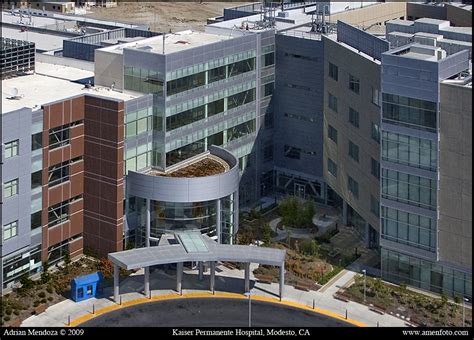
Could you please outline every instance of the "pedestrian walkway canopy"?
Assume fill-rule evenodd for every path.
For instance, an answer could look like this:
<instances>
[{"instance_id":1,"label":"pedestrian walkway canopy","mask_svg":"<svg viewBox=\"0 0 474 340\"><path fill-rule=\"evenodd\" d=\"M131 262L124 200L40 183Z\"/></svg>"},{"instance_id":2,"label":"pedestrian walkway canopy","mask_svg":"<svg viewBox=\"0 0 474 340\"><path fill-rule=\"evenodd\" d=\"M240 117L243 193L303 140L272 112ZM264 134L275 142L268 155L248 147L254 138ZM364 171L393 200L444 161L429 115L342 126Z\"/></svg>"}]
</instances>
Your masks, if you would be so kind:
<instances>
[{"instance_id":1,"label":"pedestrian walkway canopy","mask_svg":"<svg viewBox=\"0 0 474 340\"><path fill-rule=\"evenodd\" d=\"M109 259L115 264L125 269L130 270L157 265L184 262L200 261L204 262L211 261L221 261L265 264L263 265L281 266L284 262L286 251L279 249L253 246L218 244L207 236L203 235L198 232L181 232L174 234L174 238L167 235L161 236L166 238L165 242L161 242L158 246L139 248L109 254Z\"/></svg>"},{"instance_id":2,"label":"pedestrian walkway canopy","mask_svg":"<svg viewBox=\"0 0 474 340\"><path fill-rule=\"evenodd\" d=\"M284 281L284 265L286 250L264 247L237 245L219 244L207 236L201 234L198 230L162 235L158 246L140 248L108 254L108 258L114 265L114 299L118 303L119 295L119 267L129 270L144 268L145 272L145 295L149 295L149 270L151 266L177 263L177 291L181 292L183 262L199 262L199 274L202 278L202 262L209 262L211 267L210 288L214 291L216 261L245 263L245 291L249 291L250 263L255 263L280 267L280 298L282 294Z\"/></svg>"}]
</instances>

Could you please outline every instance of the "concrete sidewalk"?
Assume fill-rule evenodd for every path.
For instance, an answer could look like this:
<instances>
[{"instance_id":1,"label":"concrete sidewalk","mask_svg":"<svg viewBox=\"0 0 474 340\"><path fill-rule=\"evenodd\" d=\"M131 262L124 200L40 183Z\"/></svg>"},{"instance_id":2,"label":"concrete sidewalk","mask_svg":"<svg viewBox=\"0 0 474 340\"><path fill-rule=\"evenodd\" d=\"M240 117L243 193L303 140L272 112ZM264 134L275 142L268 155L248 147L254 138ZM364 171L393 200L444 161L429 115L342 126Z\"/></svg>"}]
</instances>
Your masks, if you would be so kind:
<instances>
[{"instance_id":1,"label":"concrete sidewalk","mask_svg":"<svg viewBox=\"0 0 474 340\"><path fill-rule=\"evenodd\" d=\"M351 301L346 303L333 298L333 294L355 276L355 272L343 271L326 285L323 290L317 292L313 291L309 292L298 290L291 286L285 285L284 292L284 301L294 302L312 307L314 301L315 307L330 312L345 316L347 311L348 318L361 322L369 326L406 326L405 321L390 315L380 315L369 310L368 307ZM102 298L95 298L83 301L77 303L71 300L67 300L50 307L42 314L30 317L22 323L22 327L63 327L68 325L69 320L72 321L98 310L116 305L112 298L113 294L112 288L106 288ZM231 269L218 265L216 272L216 292L242 294L244 289L243 270ZM153 272L150 276L150 287L153 297L175 295L176 278L173 271L167 272L160 270ZM144 286L143 274L139 272L121 281L120 288L123 303L130 301L145 298L142 293ZM209 292L209 276L206 272L202 281L198 279L197 270L185 270L183 277L183 294ZM278 298L279 287L278 283L267 284L254 281L253 270L259 265L252 265L251 270L251 294L269 298Z\"/></svg>"}]
</instances>

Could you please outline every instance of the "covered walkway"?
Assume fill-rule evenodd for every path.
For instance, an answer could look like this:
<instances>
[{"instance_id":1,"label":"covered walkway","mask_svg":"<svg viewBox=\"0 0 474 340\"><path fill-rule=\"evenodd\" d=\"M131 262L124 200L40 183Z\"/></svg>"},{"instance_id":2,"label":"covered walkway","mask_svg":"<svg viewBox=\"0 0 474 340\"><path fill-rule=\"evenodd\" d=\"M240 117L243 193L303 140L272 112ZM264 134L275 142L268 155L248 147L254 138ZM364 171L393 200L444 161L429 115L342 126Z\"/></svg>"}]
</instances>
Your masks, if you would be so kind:
<instances>
[{"instance_id":1,"label":"covered walkway","mask_svg":"<svg viewBox=\"0 0 474 340\"><path fill-rule=\"evenodd\" d=\"M185 262L199 262L199 278L202 279L204 270L204 262L210 262L210 289L214 294L215 288L215 270L217 261L236 262L245 263L244 278L244 292L250 292L250 263L276 266L280 268L279 296L281 301L283 296L284 278L285 271L284 266L286 250L251 246L218 244L207 236L203 235L199 232L181 232L170 235L162 235L158 246L133 249L109 254L108 257L114 265L114 299L116 303L120 303L119 278L119 269L134 270L144 268L144 295L148 297L150 293L150 266L166 264L177 264L176 283L176 291L181 294L182 288L183 266Z\"/></svg>"}]
</instances>

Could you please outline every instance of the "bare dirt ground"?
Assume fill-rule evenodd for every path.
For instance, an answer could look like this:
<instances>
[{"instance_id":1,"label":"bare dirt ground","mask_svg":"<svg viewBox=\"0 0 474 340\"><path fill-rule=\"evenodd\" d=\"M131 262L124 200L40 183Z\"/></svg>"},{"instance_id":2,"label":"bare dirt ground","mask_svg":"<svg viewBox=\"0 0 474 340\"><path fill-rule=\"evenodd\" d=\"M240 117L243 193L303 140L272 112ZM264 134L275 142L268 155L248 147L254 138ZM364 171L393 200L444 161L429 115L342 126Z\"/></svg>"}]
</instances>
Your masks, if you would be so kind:
<instances>
[{"instance_id":1,"label":"bare dirt ground","mask_svg":"<svg viewBox=\"0 0 474 340\"><path fill-rule=\"evenodd\" d=\"M92 8L88 12L87 17L99 19L123 21L124 22L148 25L152 31L163 32L169 32L170 28L174 32L191 29L196 30L203 31L206 24L207 18L219 16L223 15L224 8L237 6L246 2L235 2L231 1L223 2L202 2L197 1L179 2L149 2L138 1L134 2L119 2L116 8Z\"/></svg>"}]
</instances>

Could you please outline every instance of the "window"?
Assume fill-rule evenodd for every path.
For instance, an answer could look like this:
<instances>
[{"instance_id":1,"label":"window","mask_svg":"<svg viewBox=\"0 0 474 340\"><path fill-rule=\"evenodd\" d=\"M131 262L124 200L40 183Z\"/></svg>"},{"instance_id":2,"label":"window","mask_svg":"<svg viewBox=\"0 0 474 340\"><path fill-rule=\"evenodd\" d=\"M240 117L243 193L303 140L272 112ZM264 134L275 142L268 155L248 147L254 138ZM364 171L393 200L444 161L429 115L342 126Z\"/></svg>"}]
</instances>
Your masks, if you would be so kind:
<instances>
[{"instance_id":1,"label":"window","mask_svg":"<svg viewBox=\"0 0 474 340\"><path fill-rule=\"evenodd\" d=\"M204 105L188 110L184 111L172 116L166 117L166 131L171 131L173 130L201 120L205 118L205 105Z\"/></svg>"},{"instance_id":2,"label":"window","mask_svg":"<svg viewBox=\"0 0 474 340\"><path fill-rule=\"evenodd\" d=\"M207 104L208 108L208 117L218 114L224 111L224 99L219 99L221 100L214 101Z\"/></svg>"},{"instance_id":3,"label":"window","mask_svg":"<svg viewBox=\"0 0 474 340\"><path fill-rule=\"evenodd\" d=\"M437 206L437 180L418 176L387 169L382 169L382 197L391 200L409 205L431 210L436 210Z\"/></svg>"},{"instance_id":4,"label":"window","mask_svg":"<svg viewBox=\"0 0 474 340\"><path fill-rule=\"evenodd\" d=\"M80 299L84 297L84 288L82 287L80 288L78 288L78 298Z\"/></svg>"},{"instance_id":5,"label":"window","mask_svg":"<svg viewBox=\"0 0 474 340\"><path fill-rule=\"evenodd\" d=\"M335 177L337 177L337 166L329 157L328 160L328 172Z\"/></svg>"},{"instance_id":6,"label":"window","mask_svg":"<svg viewBox=\"0 0 474 340\"><path fill-rule=\"evenodd\" d=\"M226 79L226 66L222 66L209 70L208 73L208 83L210 83L225 79Z\"/></svg>"},{"instance_id":7,"label":"window","mask_svg":"<svg viewBox=\"0 0 474 340\"><path fill-rule=\"evenodd\" d=\"M328 93L328 105L333 111L338 112L337 98L330 93Z\"/></svg>"},{"instance_id":8,"label":"window","mask_svg":"<svg viewBox=\"0 0 474 340\"><path fill-rule=\"evenodd\" d=\"M360 88L360 80L352 75L349 75L349 89L357 94L359 94Z\"/></svg>"},{"instance_id":9,"label":"window","mask_svg":"<svg viewBox=\"0 0 474 340\"><path fill-rule=\"evenodd\" d=\"M329 77L337 81L338 81L338 67L335 65L329 62Z\"/></svg>"},{"instance_id":10,"label":"window","mask_svg":"<svg viewBox=\"0 0 474 340\"><path fill-rule=\"evenodd\" d=\"M3 226L3 239L6 240L13 238L13 237L17 236L18 232L18 221L13 221L15 222L12 222Z\"/></svg>"},{"instance_id":11,"label":"window","mask_svg":"<svg viewBox=\"0 0 474 340\"><path fill-rule=\"evenodd\" d=\"M32 135L32 151L43 148L42 147L42 141L43 133L41 132L37 133Z\"/></svg>"},{"instance_id":12,"label":"window","mask_svg":"<svg viewBox=\"0 0 474 340\"><path fill-rule=\"evenodd\" d=\"M43 187L42 186L42 169L31 174L31 188L32 190Z\"/></svg>"},{"instance_id":13,"label":"window","mask_svg":"<svg viewBox=\"0 0 474 340\"><path fill-rule=\"evenodd\" d=\"M69 180L69 165L70 161L66 161L56 165L49 167L48 172L48 186L51 187L65 182Z\"/></svg>"},{"instance_id":14,"label":"window","mask_svg":"<svg viewBox=\"0 0 474 340\"><path fill-rule=\"evenodd\" d=\"M354 180L351 176L348 176L348 191L353 194L357 199L359 195L359 189L358 182Z\"/></svg>"},{"instance_id":15,"label":"window","mask_svg":"<svg viewBox=\"0 0 474 340\"><path fill-rule=\"evenodd\" d=\"M371 125L371 136L373 140L380 144L380 129L379 125L376 124L372 122Z\"/></svg>"},{"instance_id":16,"label":"window","mask_svg":"<svg viewBox=\"0 0 474 340\"><path fill-rule=\"evenodd\" d=\"M269 66L274 64L275 62L274 52L273 52L263 55L263 63L262 67L264 67Z\"/></svg>"},{"instance_id":17,"label":"window","mask_svg":"<svg viewBox=\"0 0 474 340\"><path fill-rule=\"evenodd\" d=\"M359 147L355 144L349 140L349 156L357 162L359 162Z\"/></svg>"},{"instance_id":18,"label":"window","mask_svg":"<svg viewBox=\"0 0 474 340\"><path fill-rule=\"evenodd\" d=\"M262 86L263 88L263 94L262 98L265 97L272 95L274 90L274 82L273 82L266 84Z\"/></svg>"},{"instance_id":19,"label":"window","mask_svg":"<svg viewBox=\"0 0 474 340\"><path fill-rule=\"evenodd\" d=\"M381 94L379 89L377 88L372 87L372 103L377 106L380 107L381 105Z\"/></svg>"},{"instance_id":20,"label":"window","mask_svg":"<svg viewBox=\"0 0 474 340\"><path fill-rule=\"evenodd\" d=\"M395 133L384 131L382 135L382 159L392 162L419 168L432 171L437 171L437 141L426 139Z\"/></svg>"},{"instance_id":21,"label":"window","mask_svg":"<svg viewBox=\"0 0 474 340\"><path fill-rule=\"evenodd\" d=\"M227 143L245 136L255 132L256 126L256 121L257 120L253 119L250 121L248 121L231 128L230 127L227 131Z\"/></svg>"},{"instance_id":22,"label":"window","mask_svg":"<svg viewBox=\"0 0 474 340\"><path fill-rule=\"evenodd\" d=\"M371 159L371 174L378 179L380 179L380 165L378 161L372 158Z\"/></svg>"},{"instance_id":23,"label":"window","mask_svg":"<svg viewBox=\"0 0 474 340\"><path fill-rule=\"evenodd\" d=\"M337 144L337 130L333 127L330 125L328 125L328 136L331 140Z\"/></svg>"},{"instance_id":24,"label":"window","mask_svg":"<svg viewBox=\"0 0 474 340\"><path fill-rule=\"evenodd\" d=\"M293 147L288 145L284 145L284 153L285 157L295 159L300 159L301 155L301 149L299 148Z\"/></svg>"},{"instance_id":25,"label":"window","mask_svg":"<svg viewBox=\"0 0 474 340\"><path fill-rule=\"evenodd\" d=\"M416 214L410 213L392 208L382 207L381 230L381 237L388 240L433 252L436 252L436 222L431 218Z\"/></svg>"},{"instance_id":26,"label":"window","mask_svg":"<svg viewBox=\"0 0 474 340\"><path fill-rule=\"evenodd\" d=\"M205 72L201 72L199 73L180 78L173 80L167 82L167 95L170 96L182 92L195 88L205 85L205 77L206 79ZM144 90L140 92L145 92Z\"/></svg>"},{"instance_id":27,"label":"window","mask_svg":"<svg viewBox=\"0 0 474 340\"><path fill-rule=\"evenodd\" d=\"M379 209L379 201L372 195L370 195L370 202L371 212L377 217L379 217L380 214Z\"/></svg>"},{"instance_id":28,"label":"window","mask_svg":"<svg viewBox=\"0 0 474 340\"><path fill-rule=\"evenodd\" d=\"M244 73L251 71L255 69L255 57L252 58L236 62L228 65L228 71L229 75L227 76L231 77Z\"/></svg>"},{"instance_id":29,"label":"window","mask_svg":"<svg viewBox=\"0 0 474 340\"><path fill-rule=\"evenodd\" d=\"M228 97L228 110L235 108L254 101L255 99L255 88L235 94Z\"/></svg>"},{"instance_id":30,"label":"window","mask_svg":"<svg viewBox=\"0 0 474 340\"><path fill-rule=\"evenodd\" d=\"M289 113L285 112L284 115L285 117L297 120L300 120L304 122L317 123L317 119L313 117L309 117L304 115L292 113Z\"/></svg>"},{"instance_id":31,"label":"window","mask_svg":"<svg viewBox=\"0 0 474 340\"><path fill-rule=\"evenodd\" d=\"M359 128L359 112L358 112L351 108L349 108L349 122L354 126L358 128Z\"/></svg>"},{"instance_id":32,"label":"window","mask_svg":"<svg viewBox=\"0 0 474 340\"><path fill-rule=\"evenodd\" d=\"M52 227L56 225L60 224L68 220L69 218L69 200L68 200L66 201L65 201L55 205L48 208L48 227Z\"/></svg>"},{"instance_id":33,"label":"window","mask_svg":"<svg viewBox=\"0 0 474 340\"><path fill-rule=\"evenodd\" d=\"M5 144L5 158L10 158L18 155L19 153L19 140L16 140Z\"/></svg>"},{"instance_id":34,"label":"window","mask_svg":"<svg viewBox=\"0 0 474 340\"><path fill-rule=\"evenodd\" d=\"M437 103L413 98L383 93L382 98L382 110L383 120L393 124L399 125L432 132L436 131L437 125Z\"/></svg>"},{"instance_id":35,"label":"window","mask_svg":"<svg viewBox=\"0 0 474 340\"><path fill-rule=\"evenodd\" d=\"M4 183L4 197L7 198L18 194L18 179L15 179Z\"/></svg>"},{"instance_id":36,"label":"window","mask_svg":"<svg viewBox=\"0 0 474 340\"><path fill-rule=\"evenodd\" d=\"M66 145L70 142L69 138L70 126L69 124L55 128L49 130L49 148L50 150L61 147Z\"/></svg>"},{"instance_id":37,"label":"window","mask_svg":"<svg viewBox=\"0 0 474 340\"><path fill-rule=\"evenodd\" d=\"M39 211L32 214L31 215L31 230L41 227L42 210Z\"/></svg>"}]
</instances>

